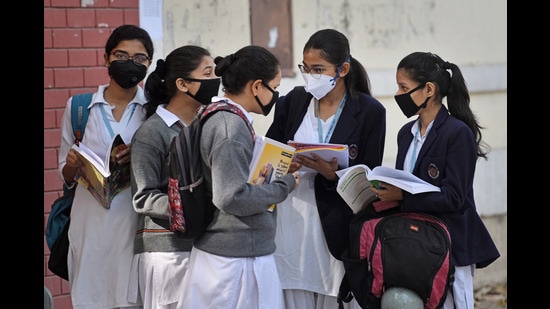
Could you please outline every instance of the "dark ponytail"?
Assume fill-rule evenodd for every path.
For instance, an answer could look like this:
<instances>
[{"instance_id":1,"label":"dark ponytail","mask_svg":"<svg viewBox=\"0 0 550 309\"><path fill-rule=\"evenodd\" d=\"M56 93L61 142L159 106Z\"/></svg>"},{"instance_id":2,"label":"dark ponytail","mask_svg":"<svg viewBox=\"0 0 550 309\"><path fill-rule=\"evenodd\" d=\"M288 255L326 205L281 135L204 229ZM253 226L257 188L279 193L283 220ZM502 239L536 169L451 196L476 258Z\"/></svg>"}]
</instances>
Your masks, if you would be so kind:
<instances>
[{"instance_id":1,"label":"dark ponytail","mask_svg":"<svg viewBox=\"0 0 550 309\"><path fill-rule=\"evenodd\" d=\"M146 97L148 101L145 105L146 113L146 119L155 113L158 106L162 104L167 104L177 91L176 82L177 78L189 78L192 71L199 67L203 57L210 56L209 51L200 46L186 45L176 49L166 56L165 60L159 59L155 70L148 77L144 87Z\"/></svg>"},{"instance_id":2,"label":"dark ponytail","mask_svg":"<svg viewBox=\"0 0 550 309\"><path fill-rule=\"evenodd\" d=\"M435 54L428 52L414 52L402 59L399 63L397 69L406 71L409 77L420 84L431 82L437 85L435 94L435 98L441 99L446 98L448 109L451 115L464 122L471 130L475 137L478 148L477 155L487 160L487 155L490 151L490 147L482 139L482 134L481 130L485 128L480 126L476 117L470 107L470 97L468 89L460 68L455 64L445 61Z\"/></svg>"},{"instance_id":3,"label":"dark ponytail","mask_svg":"<svg viewBox=\"0 0 550 309\"><path fill-rule=\"evenodd\" d=\"M346 36L337 30L331 29L324 29L316 32L309 38L304 47L303 50L305 52L310 49L317 49L321 50L321 57L327 61L337 66L341 66L345 62L350 62L350 68L349 72L344 78L345 85L351 96L354 97L360 92L361 92L371 95L370 86L370 81L366 70L360 62L351 56L349 42Z\"/></svg>"}]
</instances>

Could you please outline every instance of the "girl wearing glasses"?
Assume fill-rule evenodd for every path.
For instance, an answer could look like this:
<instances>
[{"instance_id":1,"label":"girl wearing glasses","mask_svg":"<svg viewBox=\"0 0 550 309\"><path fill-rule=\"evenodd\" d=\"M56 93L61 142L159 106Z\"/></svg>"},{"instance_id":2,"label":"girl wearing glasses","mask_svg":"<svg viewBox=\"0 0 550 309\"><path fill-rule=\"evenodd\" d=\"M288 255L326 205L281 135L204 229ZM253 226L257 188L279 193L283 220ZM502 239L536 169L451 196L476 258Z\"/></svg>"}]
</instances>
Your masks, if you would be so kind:
<instances>
[{"instance_id":1,"label":"girl wearing glasses","mask_svg":"<svg viewBox=\"0 0 550 309\"><path fill-rule=\"evenodd\" d=\"M273 122L265 135L285 143L289 140L307 143L330 143L347 144L349 148L349 165L365 164L372 168L382 163L386 129L386 110L380 102L371 96L368 76L365 69L350 53L349 41L344 34L332 29L324 29L313 34L303 47L303 60L299 67L306 85L297 87L277 101ZM293 164L291 172L304 166L311 168L316 172L301 172L301 184L282 204L278 205L275 258L284 294L286 308L337 308L337 294L345 271L341 259L341 254L349 245L348 227L353 213L336 191L338 163L335 159L331 161L325 161L313 155L313 160L298 155L299 163ZM354 301L343 306L359 308L358 304Z\"/></svg>"},{"instance_id":2,"label":"girl wearing glasses","mask_svg":"<svg viewBox=\"0 0 550 309\"><path fill-rule=\"evenodd\" d=\"M102 206L87 189L84 185L77 185L70 215L70 225L68 233L70 241L70 248L68 256L68 271L72 305L75 308L141 308L141 301L132 302L127 300L130 266L134 253L134 238L138 223L138 216L133 207L130 187L125 188L114 197L108 209ZM101 158L106 157L108 147L119 133L124 141L128 145L139 126L143 123L145 112L143 106L146 102L144 91L139 84L145 77L154 51L153 43L149 35L145 30L134 25L122 25L113 30L105 45L104 60L110 79L108 84L98 86L88 107L89 116L82 142ZM71 97L67 103L62 121L61 130L62 137L59 154L59 176L69 188L76 185L75 178L82 163L71 147L74 143L71 120ZM130 160L130 148L126 147L112 158L118 164L127 164Z\"/></svg>"}]
</instances>

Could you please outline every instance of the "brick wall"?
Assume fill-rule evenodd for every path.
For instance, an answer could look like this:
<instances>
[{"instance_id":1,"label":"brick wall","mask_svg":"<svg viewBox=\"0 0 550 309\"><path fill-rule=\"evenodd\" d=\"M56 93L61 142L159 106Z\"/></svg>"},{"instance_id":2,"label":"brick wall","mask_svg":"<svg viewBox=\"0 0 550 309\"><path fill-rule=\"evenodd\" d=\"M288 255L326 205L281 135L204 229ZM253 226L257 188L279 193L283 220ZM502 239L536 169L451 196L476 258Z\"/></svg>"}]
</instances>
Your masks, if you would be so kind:
<instances>
[{"instance_id":1,"label":"brick wall","mask_svg":"<svg viewBox=\"0 0 550 309\"><path fill-rule=\"evenodd\" d=\"M68 99L71 95L95 90L98 85L108 83L107 70L104 66L104 44L114 28L123 24L139 24L138 0L44 0L44 230L50 211L51 203L61 194L62 184L57 175L57 158L60 141L60 123L64 108ZM52 293L55 309L72 309L68 282L56 276L47 269L49 253L44 234L44 284Z\"/></svg>"}]
</instances>

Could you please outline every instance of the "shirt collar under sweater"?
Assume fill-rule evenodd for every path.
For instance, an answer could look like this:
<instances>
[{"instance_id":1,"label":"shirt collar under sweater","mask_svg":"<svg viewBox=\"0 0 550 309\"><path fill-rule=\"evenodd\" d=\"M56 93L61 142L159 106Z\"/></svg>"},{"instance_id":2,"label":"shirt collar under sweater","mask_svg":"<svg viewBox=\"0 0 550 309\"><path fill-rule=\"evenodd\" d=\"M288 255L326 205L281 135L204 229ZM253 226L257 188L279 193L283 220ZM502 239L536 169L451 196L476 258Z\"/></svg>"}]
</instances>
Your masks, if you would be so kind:
<instances>
[{"instance_id":1,"label":"shirt collar under sweater","mask_svg":"<svg viewBox=\"0 0 550 309\"><path fill-rule=\"evenodd\" d=\"M174 124L179 121L179 117L174 114L166 109L167 104L161 104L157 106L156 111L156 112L165 123L166 123L167 127L171 127ZM185 127L186 125L183 121L180 121Z\"/></svg>"},{"instance_id":2,"label":"shirt collar under sweater","mask_svg":"<svg viewBox=\"0 0 550 309\"><path fill-rule=\"evenodd\" d=\"M224 97L215 96L212 98L212 102L216 102L223 101L234 105L238 107L246 116L251 125L252 123L253 125L253 118L248 111L247 111L239 104L235 102L228 98Z\"/></svg>"}]
</instances>

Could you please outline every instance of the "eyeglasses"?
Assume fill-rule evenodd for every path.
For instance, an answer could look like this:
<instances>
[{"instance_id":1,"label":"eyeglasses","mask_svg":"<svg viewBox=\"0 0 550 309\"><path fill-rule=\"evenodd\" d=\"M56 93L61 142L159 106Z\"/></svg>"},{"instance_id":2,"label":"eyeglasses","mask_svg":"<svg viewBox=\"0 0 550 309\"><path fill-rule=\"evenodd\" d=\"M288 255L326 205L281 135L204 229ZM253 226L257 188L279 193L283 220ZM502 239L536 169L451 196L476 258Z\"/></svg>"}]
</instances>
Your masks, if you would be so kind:
<instances>
[{"instance_id":1,"label":"eyeglasses","mask_svg":"<svg viewBox=\"0 0 550 309\"><path fill-rule=\"evenodd\" d=\"M129 56L128 52L118 50L111 53L111 55L114 55L117 59L118 60L126 60L130 59L137 63L138 63L142 64L146 62L151 59L146 55L141 53L134 54L133 56Z\"/></svg>"},{"instance_id":2,"label":"eyeglasses","mask_svg":"<svg viewBox=\"0 0 550 309\"><path fill-rule=\"evenodd\" d=\"M299 69L302 74L309 74L315 79L319 79L326 68L327 67L320 66L316 66L312 68L308 68L307 66L300 64L298 64Z\"/></svg>"}]
</instances>

